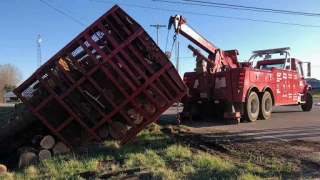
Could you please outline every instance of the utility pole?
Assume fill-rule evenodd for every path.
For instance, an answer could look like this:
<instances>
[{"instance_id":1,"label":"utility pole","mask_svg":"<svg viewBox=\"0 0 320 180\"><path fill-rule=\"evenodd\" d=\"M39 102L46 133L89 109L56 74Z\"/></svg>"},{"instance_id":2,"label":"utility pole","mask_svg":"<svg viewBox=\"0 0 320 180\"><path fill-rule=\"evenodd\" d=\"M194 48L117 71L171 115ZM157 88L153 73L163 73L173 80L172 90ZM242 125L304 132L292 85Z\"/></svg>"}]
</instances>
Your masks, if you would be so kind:
<instances>
[{"instance_id":1,"label":"utility pole","mask_svg":"<svg viewBox=\"0 0 320 180\"><path fill-rule=\"evenodd\" d=\"M41 55L42 57L41 53L41 49L42 41L40 35L40 33L37 37L37 63L38 69L41 65Z\"/></svg>"},{"instance_id":2,"label":"utility pole","mask_svg":"<svg viewBox=\"0 0 320 180\"><path fill-rule=\"evenodd\" d=\"M152 27L155 27L157 30L157 44L159 47L159 29L163 27L166 27L166 25L162 25L157 24L153 25L149 25Z\"/></svg>"}]
</instances>

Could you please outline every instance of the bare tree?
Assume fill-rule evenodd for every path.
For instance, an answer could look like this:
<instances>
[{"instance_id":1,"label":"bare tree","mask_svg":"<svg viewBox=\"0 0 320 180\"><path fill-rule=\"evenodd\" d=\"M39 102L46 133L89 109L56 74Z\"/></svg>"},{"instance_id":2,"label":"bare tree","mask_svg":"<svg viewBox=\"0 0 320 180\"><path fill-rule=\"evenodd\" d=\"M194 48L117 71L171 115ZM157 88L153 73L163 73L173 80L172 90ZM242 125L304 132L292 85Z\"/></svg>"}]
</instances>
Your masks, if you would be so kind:
<instances>
[{"instance_id":1,"label":"bare tree","mask_svg":"<svg viewBox=\"0 0 320 180\"><path fill-rule=\"evenodd\" d=\"M4 65L0 65L0 93L1 97L0 98L0 103L3 99L3 95L5 92L4 88L7 86L16 87L21 82L22 78L22 74L20 69L13 65L9 64L2 64Z\"/></svg>"}]
</instances>

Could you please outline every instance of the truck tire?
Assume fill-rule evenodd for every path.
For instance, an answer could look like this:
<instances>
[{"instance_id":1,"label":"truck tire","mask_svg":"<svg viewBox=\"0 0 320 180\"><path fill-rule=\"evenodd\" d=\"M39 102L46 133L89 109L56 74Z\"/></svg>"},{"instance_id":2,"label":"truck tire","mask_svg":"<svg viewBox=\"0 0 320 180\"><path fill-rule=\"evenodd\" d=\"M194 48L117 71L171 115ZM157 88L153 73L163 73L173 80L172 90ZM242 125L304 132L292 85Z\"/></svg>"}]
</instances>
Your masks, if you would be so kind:
<instances>
[{"instance_id":1,"label":"truck tire","mask_svg":"<svg viewBox=\"0 0 320 180\"><path fill-rule=\"evenodd\" d=\"M313 97L310 91L308 91L306 95L307 95L306 99L306 103L301 105L302 110L305 111L311 111L313 104Z\"/></svg>"},{"instance_id":2,"label":"truck tire","mask_svg":"<svg viewBox=\"0 0 320 180\"><path fill-rule=\"evenodd\" d=\"M263 95L261 100L260 107L259 118L262 119L266 119L266 120L270 118L271 117L272 109L272 99L271 95L267 90Z\"/></svg>"},{"instance_id":3,"label":"truck tire","mask_svg":"<svg viewBox=\"0 0 320 180\"><path fill-rule=\"evenodd\" d=\"M259 113L260 106L259 99L259 98L256 92L250 92L249 96L246 101L244 111L244 120L249 122L253 122L257 120Z\"/></svg>"}]
</instances>

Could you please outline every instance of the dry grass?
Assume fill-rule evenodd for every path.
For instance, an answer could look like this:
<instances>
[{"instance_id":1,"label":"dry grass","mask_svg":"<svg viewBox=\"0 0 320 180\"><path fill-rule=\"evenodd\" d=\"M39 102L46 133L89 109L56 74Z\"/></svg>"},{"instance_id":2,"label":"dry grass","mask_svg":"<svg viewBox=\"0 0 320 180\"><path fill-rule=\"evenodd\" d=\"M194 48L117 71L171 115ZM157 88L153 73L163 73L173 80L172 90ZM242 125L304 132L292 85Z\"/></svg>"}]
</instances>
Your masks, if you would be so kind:
<instances>
[{"instance_id":1,"label":"dry grass","mask_svg":"<svg viewBox=\"0 0 320 180\"><path fill-rule=\"evenodd\" d=\"M163 130L157 125L153 124L144 130L128 144L120 148L117 145L117 141L110 141L103 143L92 143L80 149L76 152L47 159L35 166L31 166L21 170L11 171L0 178L5 179L82 179L76 174L91 170L97 170L97 162L102 160L115 159L125 159L123 165L112 165L110 170L97 171L96 177L103 173L108 173L127 169L140 167L144 169L142 172L151 172L154 179L164 179L168 180L183 179L201 180L206 179L268 179L282 179L282 172L293 173L294 169L292 164L280 163L275 159L270 160L264 157L256 157L252 154L243 152L234 152L235 156L239 156L239 159L230 158L224 159L219 156L213 155L185 145L176 143L177 141L175 132L167 133L163 133ZM261 164L257 163L251 159L261 159ZM268 171L263 167L272 167ZM183 127L184 131L188 131L187 127ZM248 160L240 161L244 157ZM125 176L122 173L119 177Z\"/></svg>"}]
</instances>

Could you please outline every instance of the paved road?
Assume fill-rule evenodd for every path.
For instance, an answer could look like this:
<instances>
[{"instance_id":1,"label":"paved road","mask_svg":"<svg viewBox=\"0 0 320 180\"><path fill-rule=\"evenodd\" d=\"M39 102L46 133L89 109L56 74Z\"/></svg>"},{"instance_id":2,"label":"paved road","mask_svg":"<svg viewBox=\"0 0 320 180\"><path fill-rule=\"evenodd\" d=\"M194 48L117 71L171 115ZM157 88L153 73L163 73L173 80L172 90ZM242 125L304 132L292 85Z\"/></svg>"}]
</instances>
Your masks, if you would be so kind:
<instances>
[{"instance_id":1,"label":"paved road","mask_svg":"<svg viewBox=\"0 0 320 180\"><path fill-rule=\"evenodd\" d=\"M267 120L257 120L256 122L248 123L241 123L237 125L226 125L221 121L217 120L205 121L200 121L184 122L188 125L199 131L208 133L213 132L219 130L229 130L237 133L251 136L259 139L282 140L298 139L318 141L320 142L320 106L314 105L312 110L309 112L302 112L300 106L293 106L273 107L273 112L271 118ZM158 119L168 121L174 121L177 110L176 106L170 108ZM314 99L315 103L319 103L320 99ZM180 112L183 108L179 108Z\"/></svg>"}]
</instances>

